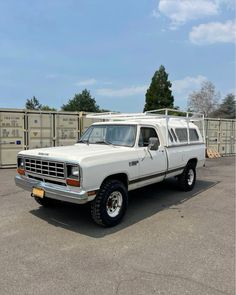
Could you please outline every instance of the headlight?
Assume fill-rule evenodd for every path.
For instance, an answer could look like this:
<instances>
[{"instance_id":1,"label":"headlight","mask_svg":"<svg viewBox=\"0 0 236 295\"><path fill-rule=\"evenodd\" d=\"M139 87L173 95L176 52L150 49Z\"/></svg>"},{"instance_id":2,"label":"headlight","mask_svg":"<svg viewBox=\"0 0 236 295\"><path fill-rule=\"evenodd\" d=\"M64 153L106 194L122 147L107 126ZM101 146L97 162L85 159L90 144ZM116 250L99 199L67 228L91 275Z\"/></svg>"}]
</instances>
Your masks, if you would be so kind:
<instances>
[{"instance_id":1,"label":"headlight","mask_svg":"<svg viewBox=\"0 0 236 295\"><path fill-rule=\"evenodd\" d=\"M72 178L79 179L80 174L79 167L78 165L67 165L67 176L68 178Z\"/></svg>"},{"instance_id":2,"label":"headlight","mask_svg":"<svg viewBox=\"0 0 236 295\"><path fill-rule=\"evenodd\" d=\"M24 169L24 162L23 158L19 157L18 156L17 163L17 167L21 169Z\"/></svg>"},{"instance_id":3,"label":"headlight","mask_svg":"<svg viewBox=\"0 0 236 295\"><path fill-rule=\"evenodd\" d=\"M80 187L80 167L78 165L68 164L67 165L67 177L66 181L67 185L72 186Z\"/></svg>"},{"instance_id":4,"label":"headlight","mask_svg":"<svg viewBox=\"0 0 236 295\"><path fill-rule=\"evenodd\" d=\"M24 159L22 157L18 157L17 160L17 170L18 174L23 175L25 175L24 164Z\"/></svg>"},{"instance_id":5,"label":"headlight","mask_svg":"<svg viewBox=\"0 0 236 295\"><path fill-rule=\"evenodd\" d=\"M71 174L74 176L77 176L78 178L79 174L79 170L78 166L72 166L71 170Z\"/></svg>"}]
</instances>

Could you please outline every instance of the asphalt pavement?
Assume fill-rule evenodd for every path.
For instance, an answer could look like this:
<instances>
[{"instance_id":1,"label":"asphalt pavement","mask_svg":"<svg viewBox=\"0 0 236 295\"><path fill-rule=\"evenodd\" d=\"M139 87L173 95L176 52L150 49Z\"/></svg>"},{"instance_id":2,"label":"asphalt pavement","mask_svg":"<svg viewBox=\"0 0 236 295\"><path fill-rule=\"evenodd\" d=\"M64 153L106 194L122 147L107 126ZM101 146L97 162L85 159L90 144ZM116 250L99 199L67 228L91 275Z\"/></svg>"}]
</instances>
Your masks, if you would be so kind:
<instances>
[{"instance_id":1,"label":"asphalt pavement","mask_svg":"<svg viewBox=\"0 0 236 295\"><path fill-rule=\"evenodd\" d=\"M88 294L104 295L177 294L205 295L234 294L235 265L235 160L234 157L207 160L206 167L197 170L198 178L194 190L186 193L178 190L174 178L130 193L129 207L123 222L114 228L101 228L91 221L89 205L82 206L62 203L52 208L42 208L31 198L29 193L15 186L14 181L15 169L0 169L0 295L31 294L35 295Z\"/></svg>"}]
</instances>

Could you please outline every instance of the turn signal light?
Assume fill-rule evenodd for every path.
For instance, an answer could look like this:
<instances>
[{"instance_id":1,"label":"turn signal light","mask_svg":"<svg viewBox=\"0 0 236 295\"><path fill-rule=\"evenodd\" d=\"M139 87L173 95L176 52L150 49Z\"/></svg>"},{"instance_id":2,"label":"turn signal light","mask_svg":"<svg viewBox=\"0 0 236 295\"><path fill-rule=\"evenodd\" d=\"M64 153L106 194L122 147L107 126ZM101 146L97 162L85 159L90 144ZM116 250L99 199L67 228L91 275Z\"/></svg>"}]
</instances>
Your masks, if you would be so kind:
<instances>
[{"instance_id":1,"label":"turn signal light","mask_svg":"<svg viewBox=\"0 0 236 295\"><path fill-rule=\"evenodd\" d=\"M25 170L21 168L18 168L17 170L18 174L23 175L25 175Z\"/></svg>"},{"instance_id":2,"label":"turn signal light","mask_svg":"<svg viewBox=\"0 0 236 295\"><path fill-rule=\"evenodd\" d=\"M79 187L80 185L80 181L78 180L67 178L66 181L67 185L74 186L75 186Z\"/></svg>"},{"instance_id":3,"label":"turn signal light","mask_svg":"<svg viewBox=\"0 0 236 295\"><path fill-rule=\"evenodd\" d=\"M91 191L87 192L87 195L89 196L96 195L96 191Z\"/></svg>"}]
</instances>

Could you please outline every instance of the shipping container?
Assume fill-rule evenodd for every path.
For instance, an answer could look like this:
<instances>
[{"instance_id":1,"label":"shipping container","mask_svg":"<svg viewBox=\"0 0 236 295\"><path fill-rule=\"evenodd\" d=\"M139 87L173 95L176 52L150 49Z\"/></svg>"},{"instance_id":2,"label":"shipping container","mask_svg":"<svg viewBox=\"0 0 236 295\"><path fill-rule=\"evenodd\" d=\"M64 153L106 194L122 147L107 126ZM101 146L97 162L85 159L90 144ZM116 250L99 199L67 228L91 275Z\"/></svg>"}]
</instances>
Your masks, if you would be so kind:
<instances>
[{"instance_id":1,"label":"shipping container","mask_svg":"<svg viewBox=\"0 0 236 295\"><path fill-rule=\"evenodd\" d=\"M53 121L53 114L49 113L43 113L27 112L26 117L26 122L27 144L27 149L49 147L53 146L53 128L54 130Z\"/></svg>"},{"instance_id":2,"label":"shipping container","mask_svg":"<svg viewBox=\"0 0 236 295\"><path fill-rule=\"evenodd\" d=\"M223 155L233 154L233 151L231 143L230 142L228 143L221 143L219 147L219 152L222 156Z\"/></svg>"},{"instance_id":3,"label":"shipping container","mask_svg":"<svg viewBox=\"0 0 236 295\"><path fill-rule=\"evenodd\" d=\"M7 167L16 165L16 161L17 153L25 148L25 131L24 127L25 123L25 117L24 112L11 111L6 110L5 112L0 111L0 167Z\"/></svg>"},{"instance_id":4,"label":"shipping container","mask_svg":"<svg viewBox=\"0 0 236 295\"><path fill-rule=\"evenodd\" d=\"M27 149L55 146L71 145L77 142L81 134L94 122L104 121L100 119L96 119L86 118L86 112L62 112L40 111L21 110L9 109L0 109L0 168L16 166L17 153L22 150ZM207 147L214 149L224 156L236 153L235 143L236 139L235 132L236 120L218 119L206 118L204 124L206 143ZM202 122L196 122L202 134L203 130Z\"/></svg>"},{"instance_id":5,"label":"shipping container","mask_svg":"<svg viewBox=\"0 0 236 295\"><path fill-rule=\"evenodd\" d=\"M79 114L71 113L66 113L62 112L64 113L59 113L55 114L55 132L56 138L55 136L56 142L55 146L59 146L70 145L75 144L78 140L80 136L80 119Z\"/></svg>"}]
</instances>

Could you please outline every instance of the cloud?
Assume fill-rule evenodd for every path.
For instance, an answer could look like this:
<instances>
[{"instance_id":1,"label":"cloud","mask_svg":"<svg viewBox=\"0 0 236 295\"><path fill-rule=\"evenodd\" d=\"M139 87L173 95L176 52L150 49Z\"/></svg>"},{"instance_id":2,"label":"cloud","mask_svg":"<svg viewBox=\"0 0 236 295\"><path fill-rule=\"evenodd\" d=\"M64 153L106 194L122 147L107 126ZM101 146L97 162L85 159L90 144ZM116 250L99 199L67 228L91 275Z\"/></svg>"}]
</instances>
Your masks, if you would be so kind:
<instances>
[{"instance_id":1,"label":"cloud","mask_svg":"<svg viewBox=\"0 0 236 295\"><path fill-rule=\"evenodd\" d=\"M194 26L189 34L189 40L194 44L201 45L219 43L219 42L224 43L234 43L236 40L236 21L228 20L230 21L228 21L224 23L218 22L213 22L204 24L200 24L199 26Z\"/></svg>"},{"instance_id":2,"label":"cloud","mask_svg":"<svg viewBox=\"0 0 236 295\"><path fill-rule=\"evenodd\" d=\"M179 107L182 109L184 109L186 107L187 103L187 99L190 93L199 89L200 89L201 85L203 81L207 80L207 78L206 77L202 75L199 75L195 77L187 76L182 79L178 80L172 81L172 89L175 100L175 105L181 106Z\"/></svg>"},{"instance_id":3,"label":"cloud","mask_svg":"<svg viewBox=\"0 0 236 295\"><path fill-rule=\"evenodd\" d=\"M101 88L96 90L96 93L99 95L109 97L124 97L131 96L139 94L143 94L144 95L148 87L147 85L142 85L144 86L134 86L123 88L118 89L106 88Z\"/></svg>"},{"instance_id":4,"label":"cloud","mask_svg":"<svg viewBox=\"0 0 236 295\"><path fill-rule=\"evenodd\" d=\"M160 14L162 14L171 20L171 29L175 29L179 26L182 25L191 20L195 20L201 18L209 16L217 15L219 11L219 5L216 1L212 0L180 0L182 1L176 0L159 0L158 10L153 11L152 16L156 17Z\"/></svg>"},{"instance_id":5,"label":"cloud","mask_svg":"<svg viewBox=\"0 0 236 295\"><path fill-rule=\"evenodd\" d=\"M203 81L205 81L207 78L205 76L199 75L195 77L192 77L188 76L180 80L176 80L172 82L172 87L173 91L177 94L181 94L185 92L191 91L200 87Z\"/></svg>"},{"instance_id":6,"label":"cloud","mask_svg":"<svg viewBox=\"0 0 236 295\"><path fill-rule=\"evenodd\" d=\"M93 85L97 83L97 80L93 78L85 80L83 80L79 81L74 84L77 86L88 86Z\"/></svg>"}]
</instances>

